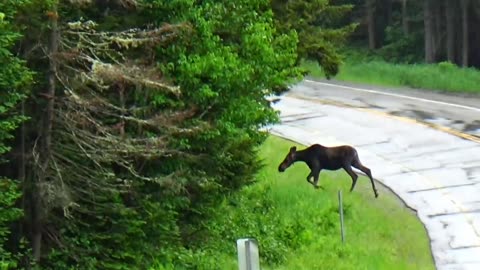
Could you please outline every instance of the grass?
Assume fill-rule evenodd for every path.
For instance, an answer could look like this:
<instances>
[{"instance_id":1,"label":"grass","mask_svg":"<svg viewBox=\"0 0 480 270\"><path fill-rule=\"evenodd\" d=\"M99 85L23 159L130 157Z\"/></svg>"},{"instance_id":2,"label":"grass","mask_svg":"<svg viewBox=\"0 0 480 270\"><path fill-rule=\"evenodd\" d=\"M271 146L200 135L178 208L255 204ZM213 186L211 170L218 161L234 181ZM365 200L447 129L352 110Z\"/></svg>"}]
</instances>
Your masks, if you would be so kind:
<instances>
[{"instance_id":1,"label":"grass","mask_svg":"<svg viewBox=\"0 0 480 270\"><path fill-rule=\"evenodd\" d=\"M389 63L377 58L369 58L353 57L348 59L340 68L340 72L334 79L341 81L355 82L381 86L406 87L421 89L434 90L446 92L480 94L480 71L473 68L461 68L447 62L435 64L397 64ZM316 62L304 62L303 67L310 71L312 77L320 78L324 78L323 72Z\"/></svg>"},{"instance_id":2,"label":"grass","mask_svg":"<svg viewBox=\"0 0 480 270\"><path fill-rule=\"evenodd\" d=\"M380 197L375 200L369 181L363 176L359 178L356 188L352 194L348 192L351 183L350 179L344 171L331 172L325 171L321 173L320 183L325 189L314 190L305 180L308 170L307 165L295 164L284 173L279 175L276 168L293 143L276 137L270 137L262 147L261 155L266 161L266 166L260 175L263 184L268 183L272 185L272 191L276 209L285 219L300 220L305 224L305 230L299 237L311 238L308 244L289 254L285 264L271 269L423 269L434 269L429 243L429 239L423 226L414 213L403 206L402 202L386 188L379 187ZM337 210L337 193L339 189L343 190L345 207L346 244L343 248L341 243L338 225L327 234L314 224L323 217L318 214L329 210Z\"/></svg>"}]
</instances>

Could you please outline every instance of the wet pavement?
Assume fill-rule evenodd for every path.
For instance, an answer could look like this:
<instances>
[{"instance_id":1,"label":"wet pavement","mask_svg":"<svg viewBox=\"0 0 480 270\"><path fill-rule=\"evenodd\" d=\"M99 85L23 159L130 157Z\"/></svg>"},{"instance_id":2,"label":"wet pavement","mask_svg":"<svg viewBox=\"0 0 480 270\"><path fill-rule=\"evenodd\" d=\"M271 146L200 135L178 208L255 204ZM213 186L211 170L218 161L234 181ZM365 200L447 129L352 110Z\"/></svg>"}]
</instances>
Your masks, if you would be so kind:
<instances>
[{"instance_id":1,"label":"wet pavement","mask_svg":"<svg viewBox=\"0 0 480 270\"><path fill-rule=\"evenodd\" d=\"M478 128L480 123L480 108L475 108L475 97L456 97L434 94L423 93L415 95L407 91L399 92L365 89L351 90L349 86L338 86L310 81L304 81L285 95L273 106L281 112L282 123L273 127L270 132L306 145L317 143L329 146L343 144L353 145L357 148L362 162L372 170L374 178L390 188L411 208L416 210L420 219L424 224L431 240L432 251L437 269L445 270L462 269L480 269L480 141Z\"/></svg>"},{"instance_id":2,"label":"wet pavement","mask_svg":"<svg viewBox=\"0 0 480 270\"><path fill-rule=\"evenodd\" d=\"M319 82L307 80L290 91L290 94L318 98L327 101L331 101L341 103L355 107L375 109L389 114L411 118L428 123L442 125L462 132L468 134L480 137L480 96L451 94L410 89L391 89L387 90L376 87L375 89L358 87L347 84L339 85L328 82ZM318 88L321 84L321 90Z\"/></svg>"}]
</instances>

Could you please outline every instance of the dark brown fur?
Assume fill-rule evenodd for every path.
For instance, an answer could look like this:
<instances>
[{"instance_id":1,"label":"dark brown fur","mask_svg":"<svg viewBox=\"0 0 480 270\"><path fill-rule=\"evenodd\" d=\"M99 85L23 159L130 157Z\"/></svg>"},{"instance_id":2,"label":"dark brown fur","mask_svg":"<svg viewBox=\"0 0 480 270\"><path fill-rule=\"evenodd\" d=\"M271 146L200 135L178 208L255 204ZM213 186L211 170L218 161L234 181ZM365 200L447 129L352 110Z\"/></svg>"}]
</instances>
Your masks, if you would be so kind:
<instances>
[{"instance_id":1,"label":"dark brown fur","mask_svg":"<svg viewBox=\"0 0 480 270\"><path fill-rule=\"evenodd\" d=\"M359 159L357 151L353 147L345 145L333 147L326 147L318 144L314 144L303 150L297 151L295 146L291 147L289 152L278 168L279 172L283 172L291 165L295 162L300 161L304 162L307 164L311 171L306 180L316 188L318 188L319 174L322 169L329 170L337 170L342 168L349 174L352 179L352 185L350 191L353 191L358 177L351 167L353 167L365 173L370 179L375 196L378 197L378 192L375 186L373 178L370 169L362 165ZM309 181L312 176L314 181Z\"/></svg>"}]
</instances>

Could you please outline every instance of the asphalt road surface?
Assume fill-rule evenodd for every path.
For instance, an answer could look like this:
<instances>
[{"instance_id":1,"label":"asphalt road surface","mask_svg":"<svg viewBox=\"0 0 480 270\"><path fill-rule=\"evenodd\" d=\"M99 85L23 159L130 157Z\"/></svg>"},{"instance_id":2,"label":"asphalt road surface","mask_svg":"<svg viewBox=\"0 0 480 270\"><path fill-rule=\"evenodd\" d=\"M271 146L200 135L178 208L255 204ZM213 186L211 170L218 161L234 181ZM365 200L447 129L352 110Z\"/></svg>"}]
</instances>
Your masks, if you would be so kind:
<instances>
[{"instance_id":1,"label":"asphalt road surface","mask_svg":"<svg viewBox=\"0 0 480 270\"><path fill-rule=\"evenodd\" d=\"M374 178L390 188L410 207L416 210L420 219L424 224L431 240L431 247L436 266L438 270L450 269L480 269L480 98L472 96L456 96L408 89L396 90L357 86L307 80L294 87L277 102L273 106L281 112L282 123L271 128L272 133L307 145L318 143L329 146L344 144L355 146L358 150L361 161L372 170ZM372 191L372 203L376 202Z\"/></svg>"}]
</instances>

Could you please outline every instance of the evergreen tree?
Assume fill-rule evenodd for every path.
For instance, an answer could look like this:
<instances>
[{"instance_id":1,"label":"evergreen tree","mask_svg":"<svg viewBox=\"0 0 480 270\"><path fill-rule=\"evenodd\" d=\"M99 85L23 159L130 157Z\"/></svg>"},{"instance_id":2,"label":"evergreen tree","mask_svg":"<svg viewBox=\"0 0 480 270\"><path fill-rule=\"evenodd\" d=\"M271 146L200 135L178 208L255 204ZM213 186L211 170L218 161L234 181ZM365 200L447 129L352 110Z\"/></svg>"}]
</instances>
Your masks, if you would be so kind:
<instances>
[{"instance_id":1,"label":"evergreen tree","mask_svg":"<svg viewBox=\"0 0 480 270\"><path fill-rule=\"evenodd\" d=\"M38 1L25 10L29 16L27 45L29 63L40 75L34 93L42 99L31 99L33 118L29 140L40 142L30 150L34 158L30 164L32 189L26 200L33 210L27 212L35 260L46 269L69 269L76 266L85 269L147 269L153 258L163 261L173 260L180 265L187 263L177 254L196 244L208 228L202 227L202 221L209 217L218 201L253 181L259 166L255 150L267 136L259 129L278 120L265 96L301 75L295 66L297 41L295 33L277 33L273 24L273 15L267 0L217 1L145 1L110 1L106 7L90 1ZM42 50L34 50L28 44L38 44Z\"/></svg>"},{"instance_id":2,"label":"evergreen tree","mask_svg":"<svg viewBox=\"0 0 480 270\"><path fill-rule=\"evenodd\" d=\"M317 61L324 71L327 78L337 75L341 63L341 59L338 50L344 43L349 35L354 31L357 25L356 23L352 23L346 26L341 26L342 18L351 11L354 5L331 5L329 0L316 0L312 1L300 0L287 1L283 0L272 0L272 6L275 16L275 23L282 33L287 33L291 31L296 31L299 40L298 49L298 62L307 59Z\"/></svg>"},{"instance_id":3,"label":"evergreen tree","mask_svg":"<svg viewBox=\"0 0 480 270\"><path fill-rule=\"evenodd\" d=\"M12 132L26 119L16 109L20 102L24 100L27 92L26 90L32 79L32 75L25 66L23 62L10 52L14 43L20 36L17 30L12 23L18 8L28 1L7 0L0 3L0 113L0 162L8 162L4 158L4 154L10 151L11 147L9 145L13 137ZM9 179L4 175L0 175L0 269L14 268L18 267L18 262L20 258L18 253L11 250L6 244L10 236L10 226L13 221L17 221L22 215L22 210L16 207L16 201L21 195L17 181Z\"/></svg>"}]
</instances>

